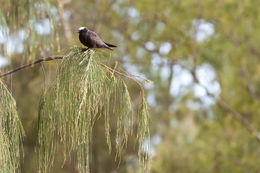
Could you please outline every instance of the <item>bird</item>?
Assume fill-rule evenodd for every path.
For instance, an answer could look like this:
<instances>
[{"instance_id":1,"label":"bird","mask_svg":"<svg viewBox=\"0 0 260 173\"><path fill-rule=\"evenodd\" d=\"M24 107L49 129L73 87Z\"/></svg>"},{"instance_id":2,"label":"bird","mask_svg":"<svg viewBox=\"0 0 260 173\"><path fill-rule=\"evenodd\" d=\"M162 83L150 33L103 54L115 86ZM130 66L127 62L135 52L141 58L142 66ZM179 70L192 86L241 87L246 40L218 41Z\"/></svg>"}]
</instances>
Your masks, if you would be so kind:
<instances>
[{"instance_id":1,"label":"bird","mask_svg":"<svg viewBox=\"0 0 260 173\"><path fill-rule=\"evenodd\" d=\"M106 48L110 50L113 50L113 47L117 47L118 46L108 43L104 42L98 35L98 34L93 31L87 29L89 28L85 27L80 27L76 33L79 33L79 39L82 44L88 47L88 49L97 48Z\"/></svg>"}]
</instances>

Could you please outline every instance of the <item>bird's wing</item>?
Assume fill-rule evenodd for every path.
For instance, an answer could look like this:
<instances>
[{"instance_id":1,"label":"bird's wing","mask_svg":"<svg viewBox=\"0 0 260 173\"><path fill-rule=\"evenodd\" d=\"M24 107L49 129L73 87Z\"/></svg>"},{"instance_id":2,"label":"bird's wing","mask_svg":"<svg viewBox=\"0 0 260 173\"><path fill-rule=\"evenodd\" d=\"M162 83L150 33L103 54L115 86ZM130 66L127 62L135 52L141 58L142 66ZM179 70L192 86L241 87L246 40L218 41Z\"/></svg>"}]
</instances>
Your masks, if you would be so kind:
<instances>
[{"instance_id":1,"label":"bird's wing","mask_svg":"<svg viewBox=\"0 0 260 173\"><path fill-rule=\"evenodd\" d=\"M116 47L118 46L105 42L104 42L107 46L112 47Z\"/></svg>"},{"instance_id":2,"label":"bird's wing","mask_svg":"<svg viewBox=\"0 0 260 173\"><path fill-rule=\"evenodd\" d=\"M104 45L105 44L101 38L94 32L93 31L89 31L89 35L90 39L98 45Z\"/></svg>"}]
</instances>

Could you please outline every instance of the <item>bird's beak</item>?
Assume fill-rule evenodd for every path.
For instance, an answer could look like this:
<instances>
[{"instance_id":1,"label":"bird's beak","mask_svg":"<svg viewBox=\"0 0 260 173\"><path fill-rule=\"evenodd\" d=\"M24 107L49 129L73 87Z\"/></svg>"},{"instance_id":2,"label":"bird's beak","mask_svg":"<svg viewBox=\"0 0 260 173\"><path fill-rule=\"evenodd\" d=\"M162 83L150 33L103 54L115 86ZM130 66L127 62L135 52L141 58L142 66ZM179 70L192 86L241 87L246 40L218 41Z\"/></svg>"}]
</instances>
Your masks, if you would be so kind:
<instances>
[{"instance_id":1,"label":"bird's beak","mask_svg":"<svg viewBox=\"0 0 260 173\"><path fill-rule=\"evenodd\" d=\"M74 33L79 33L79 31L75 31Z\"/></svg>"}]
</instances>

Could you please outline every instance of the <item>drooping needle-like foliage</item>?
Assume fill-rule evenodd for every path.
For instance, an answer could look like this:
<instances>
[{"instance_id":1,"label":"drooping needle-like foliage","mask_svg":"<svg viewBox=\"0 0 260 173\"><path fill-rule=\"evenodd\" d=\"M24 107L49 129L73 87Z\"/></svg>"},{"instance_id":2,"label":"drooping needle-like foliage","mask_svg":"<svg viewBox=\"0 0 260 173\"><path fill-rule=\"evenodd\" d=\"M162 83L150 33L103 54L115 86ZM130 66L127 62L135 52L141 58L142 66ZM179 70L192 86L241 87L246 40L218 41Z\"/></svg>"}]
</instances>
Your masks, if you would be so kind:
<instances>
[{"instance_id":1,"label":"drooping needle-like foliage","mask_svg":"<svg viewBox=\"0 0 260 173\"><path fill-rule=\"evenodd\" d=\"M64 58L59 67L56 81L50 87L42 97L39 110L39 130L38 135L39 148L38 152L39 164L39 172L48 172L53 162L58 143L64 144L64 159L74 150L77 154L77 163L78 171L84 173L89 171L90 152L91 148L90 143L92 139L92 130L96 120L101 116L104 116L105 124L105 133L109 150L111 150L110 127L110 116L116 116L117 125L115 141L117 154L120 157L123 148L126 144L129 136L133 130L134 119L137 119L137 138L139 142L139 154L140 160L147 161L146 154L141 154L141 146L145 138L149 137L149 124L146 104L144 99L140 101L138 118L134 118L133 115L131 100L126 84L121 76L114 74L113 71L107 69L100 65L97 59L95 52L91 50L83 52L81 48L73 47ZM141 92L143 98L143 92Z\"/></svg>"},{"instance_id":2,"label":"drooping needle-like foliage","mask_svg":"<svg viewBox=\"0 0 260 173\"><path fill-rule=\"evenodd\" d=\"M19 172L20 162L20 158L23 153L21 146L22 141L23 131L22 125L18 116L16 108L16 103L14 99L11 94L1 80L0 81L0 173L14 173Z\"/></svg>"}]
</instances>

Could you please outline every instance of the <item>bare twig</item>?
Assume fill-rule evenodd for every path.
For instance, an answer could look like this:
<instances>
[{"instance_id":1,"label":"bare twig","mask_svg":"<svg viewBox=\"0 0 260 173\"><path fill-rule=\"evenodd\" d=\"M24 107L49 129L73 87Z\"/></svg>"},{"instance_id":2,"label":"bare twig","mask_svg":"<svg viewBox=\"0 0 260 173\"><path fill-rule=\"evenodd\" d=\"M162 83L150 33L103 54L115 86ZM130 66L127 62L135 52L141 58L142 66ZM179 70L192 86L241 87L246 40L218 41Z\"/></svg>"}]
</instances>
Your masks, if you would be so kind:
<instances>
[{"instance_id":1,"label":"bare twig","mask_svg":"<svg viewBox=\"0 0 260 173\"><path fill-rule=\"evenodd\" d=\"M200 83L195 73L192 73L195 80L197 84L204 88L208 96L215 98L216 102L222 109L231 114L233 118L237 120L255 137L258 142L260 142L260 132L252 126L252 124L241 114L233 109L227 104L222 100L220 98L216 98L213 94L208 91L207 87Z\"/></svg>"},{"instance_id":2,"label":"bare twig","mask_svg":"<svg viewBox=\"0 0 260 173\"><path fill-rule=\"evenodd\" d=\"M230 113L231 113L231 115L247 128L250 133L256 138L259 143L260 141L260 133L250 124L248 120L244 118L244 116L234 110L228 105L226 103L219 99L217 99L217 102L220 107Z\"/></svg>"},{"instance_id":3,"label":"bare twig","mask_svg":"<svg viewBox=\"0 0 260 173\"><path fill-rule=\"evenodd\" d=\"M10 75L16 72L26 68L29 67L31 67L44 61L51 61L57 59L62 59L65 57L63 56L50 56L50 57L38 59L39 60L34 61L31 63L24 65L21 66L16 68L15 69L8 72L0 75L0 78L6 76Z\"/></svg>"},{"instance_id":4,"label":"bare twig","mask_svg":"<svg viewBox=\"0 0 260 173\"><path fill-rule=\"evenodd\" d=\"M122 76L136 80L136 78L142 79L143 80L147 82L151 82L151 81L143 77L129 74L125 73L120 73L122 72L116 71L116 70L109 67L102 63L99 63L99 65L105 68L111 72L113 73L111 74L115 73Z\"/></svg>"}]
</instances>

